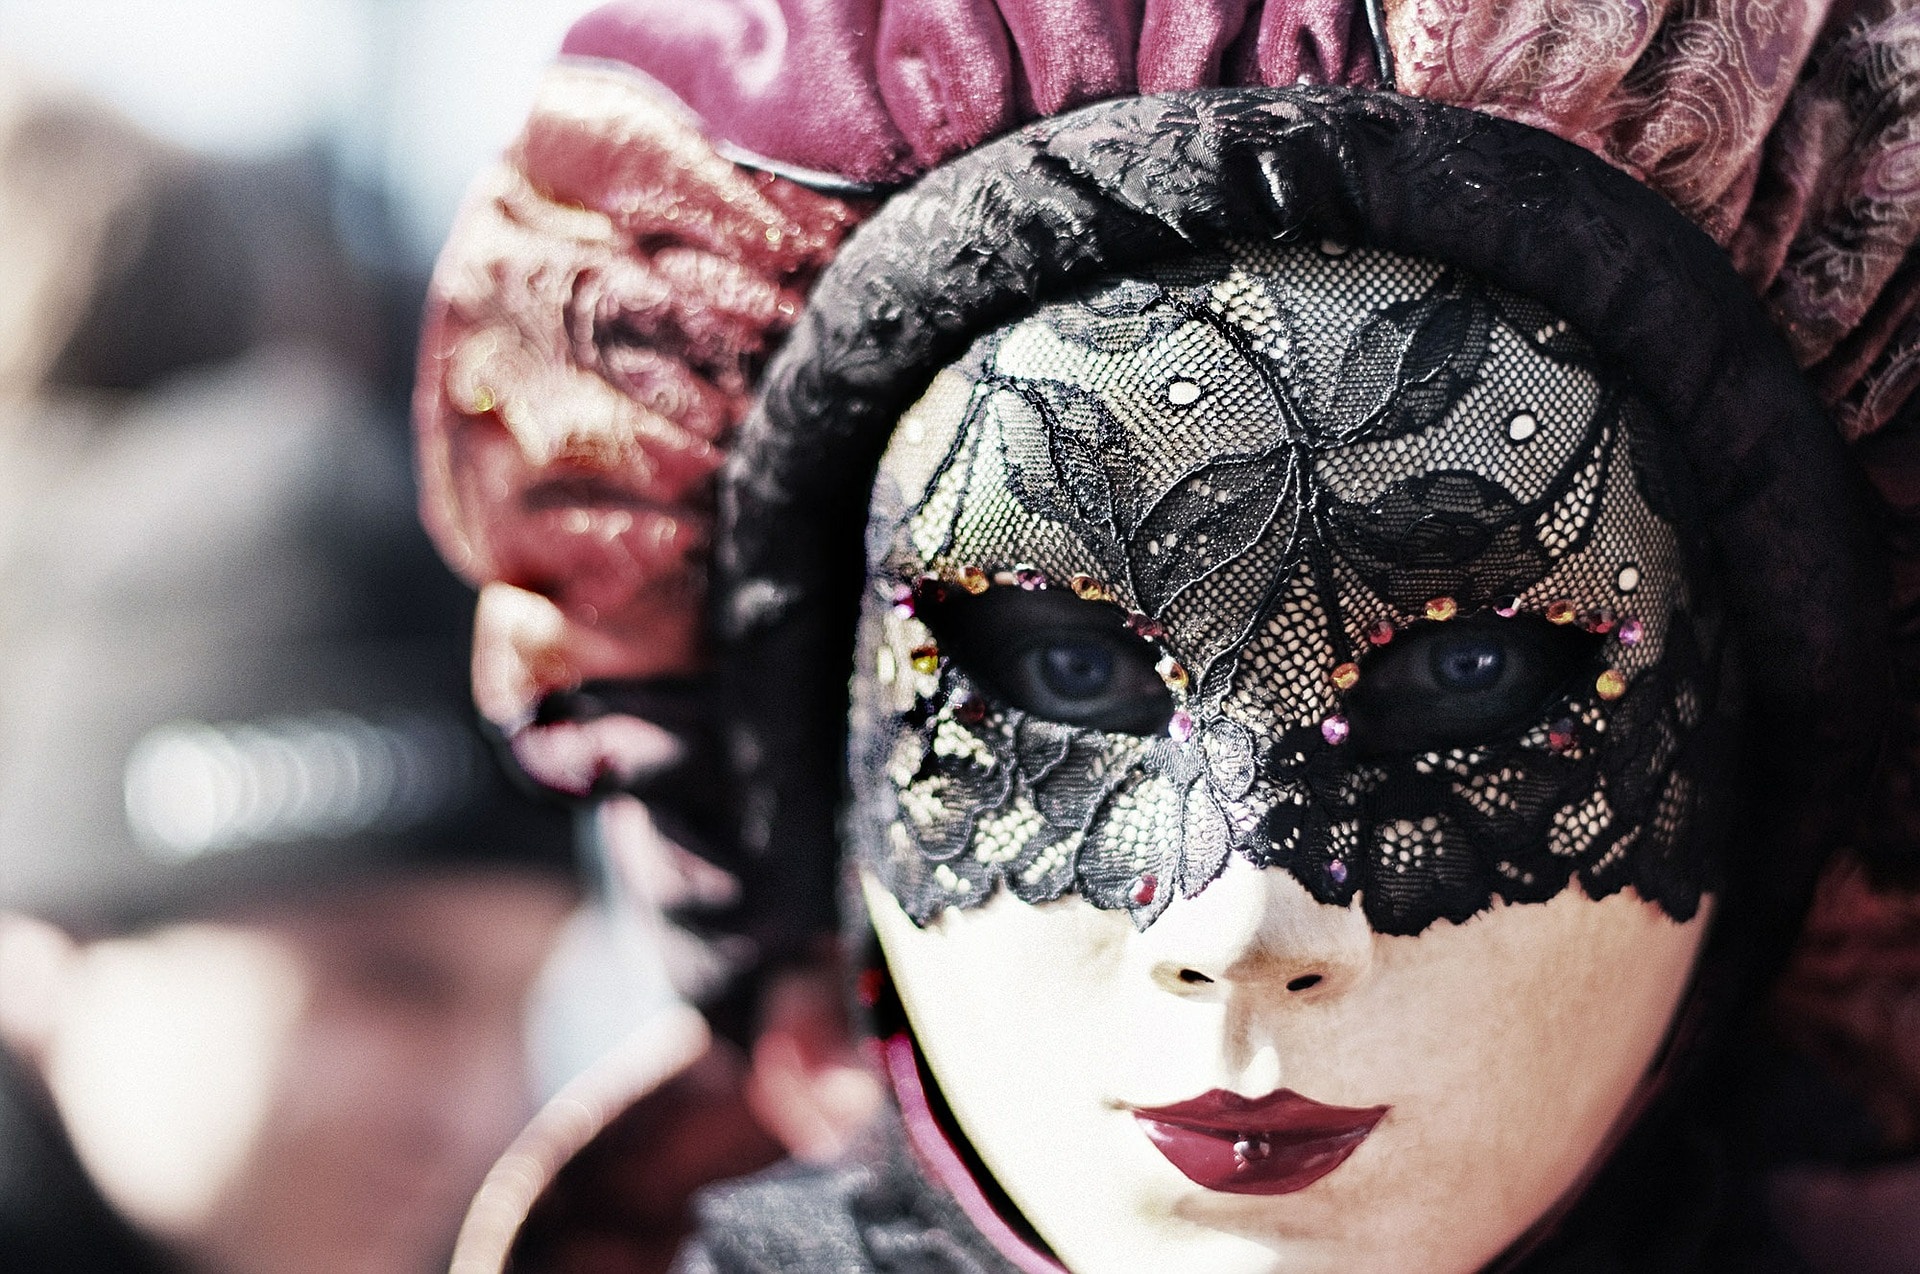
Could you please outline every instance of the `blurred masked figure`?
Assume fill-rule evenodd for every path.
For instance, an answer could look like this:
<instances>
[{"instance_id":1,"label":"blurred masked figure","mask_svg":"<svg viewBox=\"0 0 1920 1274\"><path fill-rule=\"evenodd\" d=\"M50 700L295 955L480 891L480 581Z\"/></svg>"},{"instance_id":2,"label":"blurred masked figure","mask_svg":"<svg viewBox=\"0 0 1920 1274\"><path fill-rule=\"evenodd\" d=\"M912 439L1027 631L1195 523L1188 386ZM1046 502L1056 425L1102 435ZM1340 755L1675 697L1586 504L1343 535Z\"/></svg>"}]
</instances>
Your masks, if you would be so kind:
<instances>
[{"instance_id":1,"label":"blurred masked figure","mask_svg":"<svg viewBox=\"0 0 1920 1274\"><path fill-rule=\"evenodd\" d=\"M576 898L567 818L514 790L471 720L463 658L471 597L439 566L415 525L403 432L381 417L337 332L373 332L332 241L274 219L300 193L272 174L207 168L164 152L80 105L24 106L16 93L0 123L12 223L42 231L14 241L6 277L38 289L39 313L8 328L60 340L10 359L0 444L0 1123L0 1271L181 1271L262 1274L413 1274L443 1267L464 1205L530 1110L528 1000ZM25 190L75 219L37 223L19 204Z\"/></svg>"}]
</instances>

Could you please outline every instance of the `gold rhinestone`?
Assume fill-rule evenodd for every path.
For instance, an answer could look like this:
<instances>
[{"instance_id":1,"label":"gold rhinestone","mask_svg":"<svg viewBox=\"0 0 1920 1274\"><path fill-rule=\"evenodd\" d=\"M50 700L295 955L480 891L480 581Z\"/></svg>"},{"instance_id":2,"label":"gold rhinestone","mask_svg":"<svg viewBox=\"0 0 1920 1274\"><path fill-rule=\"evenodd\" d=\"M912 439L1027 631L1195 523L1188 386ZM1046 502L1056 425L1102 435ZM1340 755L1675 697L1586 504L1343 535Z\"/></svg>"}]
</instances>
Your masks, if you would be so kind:
<instances>
[{"instance_id":1,"label":"gold rhinestone","mask_svg":"<svg viewBox=\"0 0 1920 1274\"><path fill-rule=\"evenodd\" d=\"M1627 689L1626 678L1619 672L1609 668L1596 679L1596 690L1601 699L1610 701L1619 699Z\"/></svg>"},{"instance_id":2,"label":"gold rhinestone","mask_svg":"<svg viewBox=\"0 0 1920 1274\"><path fill-rule=\"evenodd\" d=\"M1107 601L1112 599L1112 594L1104 583L1087 574L1075 574L1068 583L1075 594L1085 600L1094 601Z\"/></svg>"},{"instance_id":3,"label":"gold rhinestone","mask_svg":"<svg viewBox=\"0 0 1920 1274\"><path fill-rule=\"evenodd\" d=\"M1330 679L1335 688L1343 691L1352 688L1360 678L1360 671L1356 663L1347 662L1336 666L1330 675Z\"/></svg>"}]
</instances>

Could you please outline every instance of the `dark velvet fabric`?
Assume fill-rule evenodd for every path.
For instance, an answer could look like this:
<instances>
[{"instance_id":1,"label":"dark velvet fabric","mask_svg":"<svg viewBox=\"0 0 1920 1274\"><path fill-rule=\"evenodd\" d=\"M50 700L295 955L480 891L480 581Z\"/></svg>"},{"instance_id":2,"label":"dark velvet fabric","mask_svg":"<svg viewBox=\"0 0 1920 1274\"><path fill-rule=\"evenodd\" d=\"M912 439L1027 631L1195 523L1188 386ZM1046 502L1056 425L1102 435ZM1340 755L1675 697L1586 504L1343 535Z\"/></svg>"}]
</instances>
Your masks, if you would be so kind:
<instances>
[{"instance_id":1,"label":"dark velvet fabric","mask_svg":"<svg viewBox=\"0 0 1920 1274\"><path fill-rule=\"evenodd\" d=\"M698 1232L678 1256L672 1274L805 1274L816 1271L838 1274L1020 1274L1016 1267L984 1239L947 1194L928 1182L907 1146L898 1113L890 1108L848 1156L824 1168L787 1163L753 1178L712 1188L696 1204Z\"/></svg>"}]
</instances>

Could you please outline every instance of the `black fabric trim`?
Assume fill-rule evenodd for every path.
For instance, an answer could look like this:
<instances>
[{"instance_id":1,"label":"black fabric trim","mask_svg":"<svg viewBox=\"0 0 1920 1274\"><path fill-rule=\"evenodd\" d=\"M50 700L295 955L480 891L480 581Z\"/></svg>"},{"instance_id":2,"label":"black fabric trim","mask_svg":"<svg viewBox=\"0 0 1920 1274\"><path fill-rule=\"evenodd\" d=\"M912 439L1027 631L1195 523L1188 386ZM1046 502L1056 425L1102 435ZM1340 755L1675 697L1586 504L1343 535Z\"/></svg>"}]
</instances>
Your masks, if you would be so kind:
<instances>
[{"instance_id":1,"label":"black fabric trim","mask_svg":"<svg viewBox=\"0 0 1920 1274\"><path fill-rule=\"evenodd\" d=\"M863 225L822 278L795 333L771 367L724 476L718 604L747 846L765 859L749 886L792 923L820 925L831 915L835 807L843 786L845 683L822 670L850 668L868 491L894 421L978 334L1094 278L1232 239L1320 234L1449 262L1544 303L1581 330L1666 418L1726 574L1748 696L1755 798L1728 896L1766 935L1747 952L1780 953L1880 736L1886 696L1883 585L1858 479L1825 412L1724 252L1653 192L1581 149L1523 125L1389 93L1327 87L1207 90L1108 102L1033 125L937 169Z\"/></svg>"}]
</instances>

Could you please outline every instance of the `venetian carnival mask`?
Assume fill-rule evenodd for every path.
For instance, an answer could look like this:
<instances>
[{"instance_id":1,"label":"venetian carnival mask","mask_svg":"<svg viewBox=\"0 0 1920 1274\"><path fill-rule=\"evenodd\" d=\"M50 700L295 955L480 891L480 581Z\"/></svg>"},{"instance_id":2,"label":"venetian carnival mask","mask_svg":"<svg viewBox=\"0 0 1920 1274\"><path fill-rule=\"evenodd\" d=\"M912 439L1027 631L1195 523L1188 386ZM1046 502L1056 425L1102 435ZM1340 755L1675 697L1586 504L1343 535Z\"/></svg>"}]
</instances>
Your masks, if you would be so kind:
<instances>
[{"instance_id":1,"label":"venetian carnival mask","mask_svg":"<svg viewBox=\"0 0 1920 1274\"><path fill-rule=\"evenodd\" d=\"M1687 983L1717 880L1718 813L1707 803L1726 753L1718 604L1688 559L1689 513L1648 408L1600 365L1582 336L1545 308L1440 264L1331 242L1232 246L1103 284L986 334L901 419L878 473L853 698L853 838L875 924L920 1046L964 1133L1025 1217L1072 1269L1476 1269L1517 1239L1581 1179L1641 1089Z\"/></svg>"}]
</instances>

